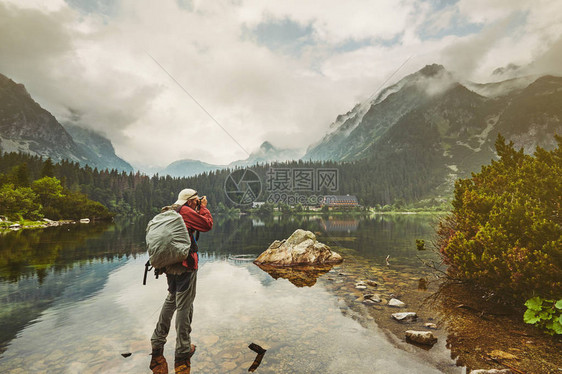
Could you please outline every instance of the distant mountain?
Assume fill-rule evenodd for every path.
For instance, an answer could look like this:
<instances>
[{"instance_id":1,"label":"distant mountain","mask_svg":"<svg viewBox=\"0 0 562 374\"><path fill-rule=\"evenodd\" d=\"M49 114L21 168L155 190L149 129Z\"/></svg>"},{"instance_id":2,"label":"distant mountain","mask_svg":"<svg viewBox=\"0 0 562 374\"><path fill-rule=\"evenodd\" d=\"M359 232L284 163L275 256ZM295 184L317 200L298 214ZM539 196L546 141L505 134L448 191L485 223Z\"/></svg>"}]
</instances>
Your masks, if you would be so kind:
<instances>
[{"instance_id":1,"label":"distant mountain","mask_svg":"<svg viewBox=\"0 0 562 374\"><path fill-rule=\"evenodd\" d=\"M124 171L128 173L134 171L133 167L128 163L116 155L114 148L110 140L99 134L90 130L68 123L64 123L63 126L70 135L81 150L93 163L89 163L90 166L100 169L115 169L119 171Z\"/></svg>"},{"instance_id":2,"label":"distant mountain","mask_svg":"<svg viewBox=\"0 0 562 374\"><path fill-rule=\"evenodd\" d=\"M253 152L244 160L235 161L229 164L228 167L247 166L251 166L251 165L275 162L280 162L294 160L298 160L302 156L302 152L294 149L284 149L275 147L269 141L264 141L257 150Z\"/></svg>"},{"instance_id":3,"label":"distant mountain","mask_svg":"<svg viewBox=\"0 0 562 374\"><path fill-rule=\"evenodd\" d=\"M223 169L227 167L223 165L217 165L209 164L198 160L186 159L182 159L174 162L170 164L164 169L158 172L158 174L163 175L169 175L173 177L187 177L208 172L219 169Z\"/></svg>"},{"instance_id":4,"label":"distant mountain","mask_svg":"<svg viewBox=\"0 0 562 374\"><path fill-rule=\"evenodd\" d=\"M198 160L186 159L173 162L164 169L158 172L161 175L169 175L175 177L187 177L215 170L228 168L243 167L266 163L287 161L290 160L298 160L303 153L293 149L283 149L275 147L269 141L264 141L257 150L251 153L248 158L232 162L227 165L219 165L209 164Z\"/></svg>"},{"instance_id":5,"label":"distant mountain","mask_svg":"<svg viewBox=\"0 0 562 374\"><path fill-rule=\"evenodd\" d=\"M375 98L359 104L347 113L338 117L322 140L308 149L302 160L330 160L339 161L370 160L370 165L375 169L393 158L404 158L416 154L424 156L411 160L443 182L450 192L453 180L479 168L495 157L494 142L499 132L509 141L513 141L518 148L523 147L526 152L531 152L538 146L550 148L555 146L554 134L562 134L562 78L550 76L517 78L506 81L486 84L476 84L469 82L460 82L441 65L429 65L386 88Z\"/></svg>"},{"instance_id":6,"label":"distant mountain","mask_svg":"<svg viewBox=\"0 0 562 374\"><path fill-rule=\"evenodd\" d=\"M335 122L330 126L330 132L318 143L310 147L302 158L304 160L327 160L346 161L363 158L369 155L369 148L377 142L383 134L397 122L401 117L424 104L433 97L445 91L455 83L451 75L441 65L431 65L425 67L418 72L404 78L397 83L382 90L379 95L355 106L351 111L337 117Z\"/></svg>"},{"instance_id":7,"label":"distant mountain","mask_svg":"<svg viewBox=\"0 0 562 374\"><path fill-rule=\"evenodd\" d=\"M33 100L23 85L16 83L0 73L0 148L2 152L22 152L45 157L49 157L55 161L60 161L64 159L100 169L111 168L127 171L132 171L132 167L116 155L110 141L97 134L69 125L65 128L58 122L54 116ZM77 136L74 140L72 135Z\"/></svg>"}]
</instances>

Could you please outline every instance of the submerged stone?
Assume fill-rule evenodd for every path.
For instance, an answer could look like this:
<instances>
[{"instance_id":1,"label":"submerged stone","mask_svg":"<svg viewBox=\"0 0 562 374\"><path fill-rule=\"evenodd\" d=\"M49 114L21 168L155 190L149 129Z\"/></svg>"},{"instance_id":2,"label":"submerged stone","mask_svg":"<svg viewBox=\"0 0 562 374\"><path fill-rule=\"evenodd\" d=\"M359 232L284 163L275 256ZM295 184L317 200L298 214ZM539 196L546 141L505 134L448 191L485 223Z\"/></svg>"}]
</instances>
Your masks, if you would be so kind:
<instances>
[{"instance_id":1,"label":"submerged stone","mask_svg":"<svg viewBox=\"0 0 562 374\"><path fill-rule=\"evenodd\" d=\"M436 343L438 339L434 336L432 332L426 331L419 331L409 330L405 332L406 338L409 341L425 345L432 345Z\"/></svg>"},{"instance_id":2,"label":"submerged stone","mask_svg":"<svg viewBox=\"0 0 562 374\"><path fill-rule=\"evenodd\" d=\"M367 286L360 284L358 284L354 287L357 289L363 290L367 288Z\"/></svg>"},{"instance_id":3,"label":"submerged stone","mask_svg":"<svg viewBox=\"0 0 562 374\"><path fill-rule=\"evenodd\" d=\"M489 356L493 357L497 359L508 360L518 359L518 357L512 354L499 350L493 350L490 354L489 352Z\"/></svg>"},{"instance_id":4,"label":"submerged stone","mask_svg":"<svg viewBox=\"0 0 562 374\"><path fill-rule=\"evenodd\" d=\"M395 298L393 298L388 302L388 306L395 307L400 307L398 308L404 307L407 305L403 302Z\"/></svg>"},{"instance_id":5,"label":"submerged stone","mask_svg":"<svg viewBox=\"0 0 562 374\"><path fill-rule=\"evenodd\" d=\"M417 314L414 312L403 312L401 313L396 313L392 314L392 318L398 321L404 322L408 322L413 321L417 319Z\"/></svg>"},{"instance_id":6,"label":"submerged stone","mask_svg":"<svg viewBox=\"0 0 562 374\"><path fill-rule=\"evenodd\" d=\"M368 294L363 296L365 299L369 299L373 301L373 302L380 303L382 300L380 296L381 295L375 294Z\"/></svg>"}]
</instances>

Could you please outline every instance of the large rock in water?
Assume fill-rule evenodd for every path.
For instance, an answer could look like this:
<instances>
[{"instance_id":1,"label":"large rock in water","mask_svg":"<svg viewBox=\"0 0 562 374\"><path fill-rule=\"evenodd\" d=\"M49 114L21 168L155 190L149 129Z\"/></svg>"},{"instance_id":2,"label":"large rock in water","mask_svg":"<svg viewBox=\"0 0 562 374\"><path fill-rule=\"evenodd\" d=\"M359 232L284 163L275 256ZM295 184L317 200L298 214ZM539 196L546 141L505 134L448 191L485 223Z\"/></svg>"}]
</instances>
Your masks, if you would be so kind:
<instances>
[{"instance_id":1,"label":"large rock in water","mask_svg":"<svg viewBox=\"0 0 562 374\"><path fill-rule=\"evenodd\" d=\"M315 236L312 232L300 229L297 229L288 239L281 241L277 240L272 243L267 250L262 253L254 262L259 265L283 266L306 265L318 265L339 263L343 261L342 257L337 253L334 252L326 245L317 241Z\"/></svg>"}]
</instances>

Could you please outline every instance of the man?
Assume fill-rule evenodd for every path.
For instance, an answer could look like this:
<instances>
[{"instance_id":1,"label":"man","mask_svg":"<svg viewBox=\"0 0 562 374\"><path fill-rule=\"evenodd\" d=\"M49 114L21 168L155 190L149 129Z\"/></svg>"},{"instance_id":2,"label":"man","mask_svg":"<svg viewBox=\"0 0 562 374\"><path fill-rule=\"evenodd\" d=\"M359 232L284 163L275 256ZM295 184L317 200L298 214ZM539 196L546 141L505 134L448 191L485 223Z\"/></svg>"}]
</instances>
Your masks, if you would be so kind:
<instances>
[{"instance_id":1,"label":"man","mask_svg":"<svg viewBox=\"0 0 562 374\"><path fill-rule=\"evenodd\" d=\"M212 229L213 219L207 207L207 200L205 196L200 199L194 189L184 189L179 193L177 201L170 207L164 208L164 210L172 208L179 212L183 219L188 230L191 242L189 257L181 263L170 265L165 268L169 292L162 308L158 322L151 338L152 356L150 367L153 371L159 366L166 366L163 370L167 373L167 365L163 356L163 350L170 327L172 316L176 311L176 329L177 335L175 351L175 373L189 373L190 359L196 348L191 342L190 336L193 311L193 303L196 292L196 281L198 265L197 242L198 237L195 232L205 232Z\"/></svg>"}]
</instances>

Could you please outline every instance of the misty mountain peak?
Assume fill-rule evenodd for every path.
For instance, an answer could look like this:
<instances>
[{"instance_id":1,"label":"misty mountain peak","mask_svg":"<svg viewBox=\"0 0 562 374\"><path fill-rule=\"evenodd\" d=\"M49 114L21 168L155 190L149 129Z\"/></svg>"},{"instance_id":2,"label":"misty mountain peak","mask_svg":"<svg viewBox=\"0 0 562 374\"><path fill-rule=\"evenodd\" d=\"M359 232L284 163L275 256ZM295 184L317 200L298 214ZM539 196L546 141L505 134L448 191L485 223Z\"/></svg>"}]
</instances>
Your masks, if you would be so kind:
<instances>
[{"instance_id":1,"label":"misty mountain peak","mask_svg":"<svg viewBox=\"0 0 562 374\"><path fill-rule=\"evenodd\" d=\"M269 141L265 141L259 146L260 151L268 152L276 150L276 149Z\"/></svg>"},{"instance_id":2,"label":"misty mountain peak","mask_svg":"<svg viewBox=\"0 0 562 374\"><path fill-rule=\"evenodd\" d=\"M503 67L499 67L495 69L492 73L493 76L499 76L504 77L518 73L521 69L522 67L518 65L511 63L510 62L507 66Z\"/></svg>"},{"instance_id":3,"label":"misty mountain peak","mask_svg":"<svg viewBox=\"0 0 562 374\"><path fill-rule=\"evenodd\" d=\"M446 70L443 65L437 64L430 64L432 65L427 65L421 69L419 71L420 74L427 77L432 77L446 72Z\"/></svg>"}]
</instances>

